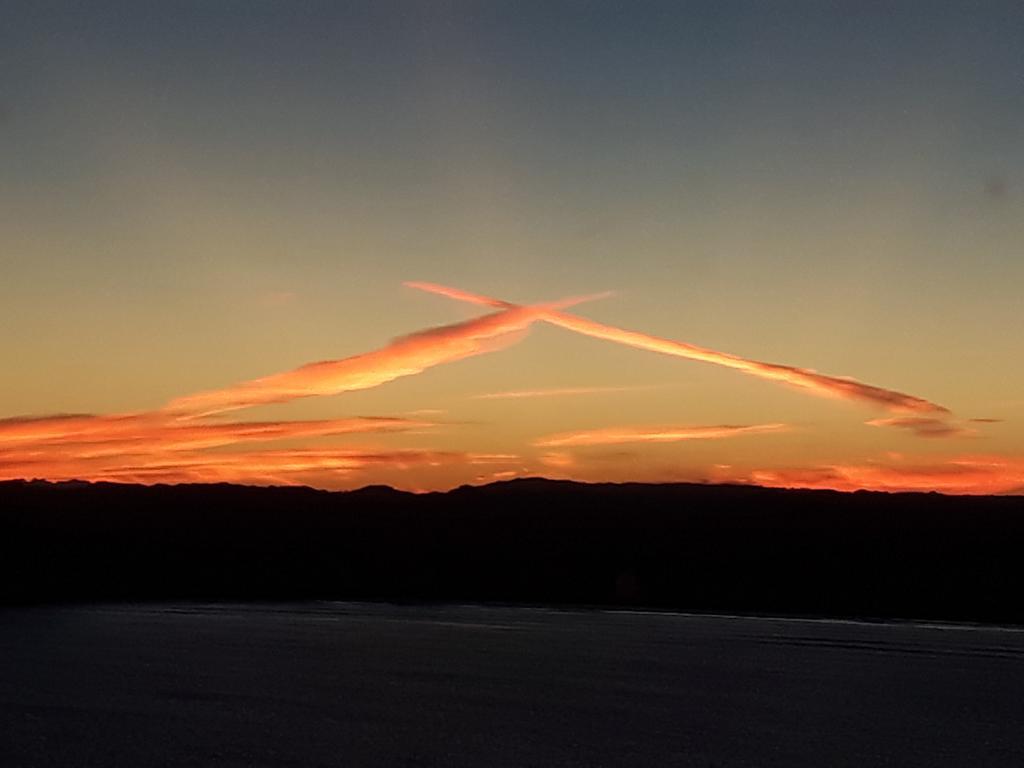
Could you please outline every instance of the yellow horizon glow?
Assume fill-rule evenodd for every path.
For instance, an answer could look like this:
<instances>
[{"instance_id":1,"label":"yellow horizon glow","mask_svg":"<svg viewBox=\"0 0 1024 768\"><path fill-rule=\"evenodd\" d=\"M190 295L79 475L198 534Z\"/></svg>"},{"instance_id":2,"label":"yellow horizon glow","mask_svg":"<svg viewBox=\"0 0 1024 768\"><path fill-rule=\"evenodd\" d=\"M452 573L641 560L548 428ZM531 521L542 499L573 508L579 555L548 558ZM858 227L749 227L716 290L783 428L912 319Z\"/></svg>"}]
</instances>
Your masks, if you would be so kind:
<instances>
[{"instance_id":1,"label":"yellow horizon glow","mask_svg":"<svg viewBox=\"0 0 1024 768\"><path fill-rule=\"evenodd\" d=\"M689 479L852 490L935 490L960 493L1004 493L1024 490L1024 458L976 454L937 455L929 459L823 463L816 467L801 463L705 462L693 457L670 470L664 459L647 458L647 469L637 469L635 453L608 456L592 453L596 447L717 441L754 434L795 439L814 430L778 422L738 424L609 424L503 440L472 439L473 422L448 417L446 408L409 409L422 417L385 416L259 421L226 421L224 413L258 407L276 407L299 398L358 393L437 367L507 348L535 323L543 321L625 346L717 364L775 382L796 385L796 391L882 408L898 415L867 420L869 426L895 428L913 436L949 441L979 434L978 426L996 419L973 419L971 428L955 422L951 411L911 395L799 368L755 361L566 315L562 309L596 296L572 298L544 304L521 306L431 284L415 283L416 287L498 310L481 317L406 335L379 349L339 360L315 363L228 387L172 398L165 407L136 413L18 417L0 420L0 480L31 477L132 482L241 482L257 484L311 484L329 488L353 487L384 477L397 486L417 490L440 490L467 481L481 482L538 474L587 480L630 478L621 462L651 481ZM467 396L467 401L492 402L548 399L569 400L590 394L624 395L655 388L650 385L591 386L501 391ZM359 435L374 436L375 443L345 447L322 442ZM445 442L444 448L417 442ZM384 444L402 438L406 445Z\"/></svg>"}]
</instances>

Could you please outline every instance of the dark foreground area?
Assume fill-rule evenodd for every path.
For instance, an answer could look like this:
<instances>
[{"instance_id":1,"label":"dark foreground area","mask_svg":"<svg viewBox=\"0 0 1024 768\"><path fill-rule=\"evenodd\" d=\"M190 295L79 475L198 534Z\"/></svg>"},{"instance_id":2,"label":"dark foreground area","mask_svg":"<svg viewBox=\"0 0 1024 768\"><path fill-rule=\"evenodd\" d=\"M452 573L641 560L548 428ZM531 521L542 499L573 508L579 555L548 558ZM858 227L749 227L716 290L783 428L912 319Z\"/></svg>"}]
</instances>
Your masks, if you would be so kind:
<instances>
[{"instance_id":1,"label":"dark foreground area","mask_svg":"<svg viewBox=\"0 0 1024 768\"><path fill-rule=\"evenodd\" d=\"M941 620L1024 625L1024 497L958 497L929 494L845 493L704 485L584 484L535 478L419 495L375 487L340 494L303 488L263 488L225 485L146 486L78 483L0 482L0 603L143 601L337 600L623 606L706 612Z\"/></svg>"},{"instance_id":2,"label":"dark foreground area","mask_svg":"<svg viewBox=\"0 0 1024 768\"><path fill-rule=\"evenodd\" d=\"M202 604L8 609L0 612L0 763L8 768L96 766L595 766L1018 766L1024 764L1024 633L1012 630L518 608L418 607L326 603L252 606Z\"/></svg>"}]
</instances>

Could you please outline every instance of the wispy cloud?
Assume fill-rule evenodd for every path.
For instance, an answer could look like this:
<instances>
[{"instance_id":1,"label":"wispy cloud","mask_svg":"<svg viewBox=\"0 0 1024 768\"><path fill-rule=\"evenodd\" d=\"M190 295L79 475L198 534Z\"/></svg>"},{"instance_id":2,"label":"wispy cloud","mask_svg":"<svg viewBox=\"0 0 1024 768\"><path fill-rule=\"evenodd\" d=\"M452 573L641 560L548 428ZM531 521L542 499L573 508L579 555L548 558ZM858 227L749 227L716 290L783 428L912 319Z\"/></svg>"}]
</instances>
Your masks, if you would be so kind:
<instances>
[{"instance_id":1,"label":"wispy cloud","mask_svg":"<svg viewBox=\"0 0 1024 768\"><path fill-rule=\"evenodd\" d=\"M115 414L68 414L0 419L0 478L33 477L151 482L229 481L268 484L316 483L321 486L377 469L392 473L420 467L478 467L490 478L525 472L519 455L506 453L293 446L299 441L353 434L423 431L436 427L437 408L409 412L408 417L364 417L302 421L228 421L222 414L246 407L369 388L440 365L501 348L521 338L535 321L545 321L587 335L665 354L708 362L821 395L883 407L893 415L867 423L906 430L926 438L964 437L977 432L970 424L991 423L995 419L972 419L958 424L945 408L918 397L805 369L766 363L597 323L561 310L597 296L572 298L546 304L521 306L436 285L417 283L412 286L498 310L485 316L408 335L374 351L341 360L321 362L220 389L180 397L157 411ZM887 463L832 464L821 467L757 470L746 475L724 464L715 470L734 479L765 484L843 489L934 490L962 493L1008 492L1024 487L1024 458L971 457L913 464L896 456ZM593 455L576 456L565 450L573 447L718 439L785 430L784 424L678 426L674 425L621 426L562 433L539 438L533 445L546 449L535 460L555 473L577 472ZM650 386L583 386L488 392L474 397L483 400L573 396L654 388Z\"/></svg>"},{"instance_id":2,"label":"wispy cloud","mask_svg":"<svg viewBox=\"0 0 1024 768\"><path fill-rule=\"evenodd\" d=\"M896 412L911 413L948 414L948 409L919 397L861 382L855 379L825 375L810 369L758 361L686 343L610 326L552 309L542 311L542 319L547 322L585 335L664 354L725 366L753 376L791 386L816 395L861 402ZM483 306L511 309L517 305L497 299L431 283L409 282L407 286Z\"/></svg>"},{"instance_id":3,"label":"wispy cloud","mask_svg":"<svg viewBox=\"0 0 1024 768\"><path fill-rule=\"evenodd\" d=\"M516 399L539 398L611 393L618 393L656 389L658 385L624 385L622 386L590 386L519 390L503 391L473 395L472 399L492 400L501 399Z\"/></svg>"},{"instance_id":4,"label":"wispy cloud","mask_svg":"<svg viewBox=\"0 0 1024 768\"><path fill-rule=\"evenodd\" d=\"M743 435L783 431L788 428L786 424L772 423L774 424L741 425L686 426L666 425L638 426L622 426L562 433L534 440L534 445L540 447L559 447L605 445L647 442L661 443L687 440L720 439Z\"/></svg>"},{"instance_id":5,"label":"wispy cloud","mask_svg":"<svg viewBox=\"0 0 1024 768\"><path fill-rule=\"evenodd\" d=\"M110 416L81 416L7 420L0 423L0 449L24 448L27 443L39 455L58 454L63 457L85 458L145 451L169 451L212 448L240 443L273 441L352 434L403 431L431 427L433 422L391 417L363 417L327 420L256 422L214 422L170 420L156 413Z\"/></svg>"},{"instance_id":6,"label":"wispy cloud","mask_svg":"<svg viewBox=\"0 0 1024 768\"><path fill-rule=\"evenodd\" d=\"M276 307L283 307L291 304L295 302L298 296L295 291L287 290L276 290L263 293L260 297L260 301L264 306L273 308Z\"/></svg>"},{"instance_id":7,"label":"wispy cloud","mask_svg":"<svg viewBox=\"0 0 1024 768\"><path fill-rule=\"evenodd\" d=\"M950 420L930 417L893 417L868 420L866 424L878 427L892 427L907 430L916 436L927 438L954 438L977 437L979 433L976 429L964 427Z\"/></svg>"},{"instance_id":8,"label":"wispy cloud","mask_svg":"<svg viewBox=\"0 0 1024 768\"><path fill-rule=\"evenodd\" d=\"M553 451L542 454L537 458L541 465L560 471L572 468L577 464L575 457L570 453L558 451Z\"/></svg>"},{"instance_id":9,"label":"wispy cloud","mask_svg":"<svg viewBox=\"0 0 1024 768\"><path fill-rule=\"evenodd\" d=\"M75 458L41 459L32 453L0 452L0 478L25 477L46 477L53 480L70 479L140 483L211 482L241 482L255 484L296 484L312 482L324 484L372 469L403 471L418 467L467 466L501 464L494 459L463 452L401 450L395 451L326 448L322 449L286 449L224 452L152 451L87 459Z\"/></svg>"},{"instance_id":10,"label":"wispy cloud","mask_svg":"<svg viewBox=\"0 0 1024 768\"><path fill-rule=\"evenodd\" d=\"M110 415L76 414L58 414L42 416L25 416L0 419L0 445L7 444L59 440L67 438L81 440L91 437L107 437L130 433L141 428L143 424L163 422L163 419L148 413L130 413Z\"/></svg>"},{"instance_id":11,"label":"wispy cloud","mask_svg":"<svg viewBox=\"0 0 1024 768\"><path fill-rule=\"evenodd\" d=\"M249 406L368 388L439 365L497 349L519 338L542 314L598 297L577 297L541 305L504 310L461 323L430 329L405 336L376 351L342 360L322 362L221 389L178 398L157 411L117 414L63 414L0 420L0 478L33 477L130 480L144 482L183 480L243 480L247 482L283 482L297 475L352 472L373 464L399 469L409 462L429 463L438 457L468 465L505 464L518 459L512 454L413 452L370 454L332 449L300 449L242 450L238 447L259 442L283 442L349 434L425 430L436 424L423 418L371 417L310 421L229 422L215 416Z\"/></svg>"},{"instance_id":12,"label":"wispy cloud","mask_svg":"<svg viewBox=\"0 0 1024 768\"><path fill-rule=\"evenodd\" d=\"M967 456L937 462L925 460L914 463L887 464L883 463L839 464L808 468L770 469L755 470L746 477L748 481L765 486L815 488L848 491L860 490L901 491L936 491L959 494L990 494L1024 492L1024 457L980 456Z\"/></svg>"},{"instance_id":13,"label":"wispy cloud","mask_svg":"<svg viewBox=\"0 0 1024 768\"><path fill-rule=\"evenodd\" d=\"M304 397L329 395L375 387L398 378L420 373L432 367L499 349L513 342L535 322L551 312L599 297L592 296L571 298L547 304L517 307L459 323L421 331L395 340L382 349L348 358L309 364L296 369L223 388L174 399L163 410L175 414L204 416L257 405L283 402Z\"/></svg>"},{"instance_id":14,"label":"wispy cloud","mask_svg":"<svg viewBox=\"0 0 1024 768\"><path fill-rule=\"evenodd\" d=\"M474 477L474 481L481 483L487 483L511 479L520 476L520 470L504 470L494 472L478 474Z\"/></svg>"},{"instance_id":15,"label":"wispy cloud","mask_svg":"<svg viewBox=\"0 0 1024 768\"><path fill-rule=\"evenodd\" d=\"M0 423L0 478L41 477L52 479L118 480L137 482L207 481L286 482L288 473L310 472L333 473L356 471L371 461L363 452L339 449L308 450L280 449L261 451L244 448L254 444L346 435L406 431L431 427L430 421L386 417L375 417L309 421L231 422L177 421L153 413L115 416L70 416L6 420ZM467 455L469 463L492 463L486 455L480 462ZM399 454L386 454L397 463Z\"/></svg>"}]
</instances>

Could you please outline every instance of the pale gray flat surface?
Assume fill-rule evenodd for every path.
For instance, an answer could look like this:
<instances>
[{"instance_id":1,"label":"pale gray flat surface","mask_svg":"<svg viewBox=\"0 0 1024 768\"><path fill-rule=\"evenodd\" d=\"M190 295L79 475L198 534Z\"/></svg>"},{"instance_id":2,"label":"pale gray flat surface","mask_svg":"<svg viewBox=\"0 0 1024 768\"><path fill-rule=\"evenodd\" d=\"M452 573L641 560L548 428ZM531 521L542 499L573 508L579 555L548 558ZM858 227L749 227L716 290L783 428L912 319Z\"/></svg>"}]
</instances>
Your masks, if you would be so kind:
<instances>
[{"instance_id":1,"label":"pale gray flat surface","mask_svg":"<svg viewBox=\"0 0 1024 768\"><path fill-rule=\"evenodd\" d=\"M1024 633L1001 630L506 608L370 606L353 603L267 606L164 606L0 610L0 766L27 766L532 766L1024 766Z\"/></svg>"}]
</instances>

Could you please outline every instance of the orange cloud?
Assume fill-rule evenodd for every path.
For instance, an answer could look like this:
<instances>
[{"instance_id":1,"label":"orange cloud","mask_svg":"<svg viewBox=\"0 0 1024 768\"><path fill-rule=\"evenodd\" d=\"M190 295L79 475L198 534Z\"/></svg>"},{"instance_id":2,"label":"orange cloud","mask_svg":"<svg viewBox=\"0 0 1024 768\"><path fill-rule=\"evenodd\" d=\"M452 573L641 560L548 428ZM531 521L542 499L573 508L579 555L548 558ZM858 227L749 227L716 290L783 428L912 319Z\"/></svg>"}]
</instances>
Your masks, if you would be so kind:
<instances>
[{"instance_id":1,"label":"orange cloud","mask_svg":"<svg viewBox=\"0 0 1024 768\"><path fill-rule=\"evenodd\" d=\"M550 468L561 471L570 469L577 465L576 459L572 454L564 452L548 452L538 457L538 461L543 465Z\"/></svg>"},{"instance_id":2,"label":"orange cloud","mask_svg":"<svg viewBox=\"0 0 1024 768\"><path fill-rule=\"evenodd\" d=\"M83 439L91 437L99 438L128 433L140 429L142 424L163 422L163 419L148 413L100 415L76 414L61 414L45 416L12 417L0 420L0 445L18 443L59 440L68 438Z\"/></svg>"},{"instance_id":3,"label":"orange cloud","mask_svg":"<svg viewBox=\"0 0 1024 768\"><path fill-rule=\"evenodd\" d=\"M919 397L867 384L851 378L830 376L808 369L753 360L689 344L613 327L555 310L547 310L542 313L543 321L589 336L612 341L637 348L733 368L749 375L795 387L816 395L862 402L897 412L943 414L949 414L948 409ZM508 310L517 306L508 302L430 283L408 282L407 286L478 305L501 308Z\"/></svg>"},{"instance_id":4,"label":"orange cloud","mask_svg":"<svg viewBox=\"0 0 1024 768\"><path fill-rule=\"evenodd\" d=\"M504 470L495 472L481 474L474 476L474 481L481 483L488 483L511 479L520 476L519 470Z\"/></svg>"},{"instance_id":5,"label":"orange cloud","mask_svg":"<svg viewBox=\"0 0 1024 768\"><path fill-rule=\"evenodd\" d=\"M534 323L551 312L599 297L599 296L571 298L547 304L511 308L467 321L419 332L397 339L382 349L348 358L309 364L293 370L219 389L174 399L163 409L172 414L204 416L257 405L283 402L301 397L329 395L375 387L400 377L421 373L431 367L499 349L514 341Z\"/></svg>"},{"instance_id":6,"label":"orange cloud","mask_svg":"<svg viewBox=\"0 0 1024 768\"><path fill-rule=\"evenodd\" d=\"M375 417L311 421L249 422L174 421L154 413L113 416L71 416L6 420L0 424L0 478L41 477L52 479L121 480L142 481L152 474L154 482L169 482L171 477L186 478L190 481L238 479L256 482L283 481L283 457L297 454L247 452L241 453L206 452L229 445L318 437L411 430L430 426L430 422L407 419ZM308 453L301 456L305 464L293 467L292 471L306 470L345 471L358 468L359 453L335 451L327 454ZM335 464L310 463L310 458L331 457Z\"/></svg>"},{"instance_id":7,"label":"orange cloud","mask_svg":"<svg viewBox=\"0 0 1024 768\"><path fill-rule=\"evenodd\" d=\"M765 363L604 325L560 311L593 297L572 298L548 304L521 306L431 284L413 283L415 287L500 310L494 314L401 337L382 349L346 359L317 363L225 388L178 398L159 411L101 415L68 414L0 419L0 479L36 477L144 482L230 482L336 485L339 478L355 478L376 468L395 472L420 467L454 467L453 475L475 465L486 465L489 478L525 471L514 454L324 448L255 450L247 444L429 428L435 422L417 418L353 418L306 421L231 422L210 417L249 406L368 388L442 364L498 349L521 337L538 320L634 347L725 366L818 394L882 406L899 415L867 422L907 430L924 437L955 437L974 433L973 429L950 422L946 408L913 396L800 368ZM1024 492L1024 459L969 457L936 463L845 464L791 469L761 469L733 479L764 484L841 489L936 490L959 493ZM627 426L563 433L540 438L533 445L554 449L536 459L554 472L577 471L577 458L557 448L719 438L786 429L784 424L700 426ZM475 396L480 399L568 396L650 387L576 387L495 392ZM715 469L728 475L736 470L724 465ZM440 410L413 412L425 417Z\"/></svg>"},{"instance_id":8,"label":"orange cloud","mask_svg":"<svg viewBox=\"0 0 1024 768\"><path fill-rule=\"evenodd\" d=\"M974 437L978 435L978 430L960 426L948 420L928 417L894 417L888 418L875 419L865 422L869 425L874 426L893 427L908 430L918 437L931 438L951 438Z\"/></svg>"},{"instance_id":9,"label":"orange cloud","mask_svg":"<svg viewBox=\"0 0 1024 768\"><path fill-rule=\"evenodd\" d=\"M636 426L614 427L563 433L534 440L534 445L540 447L556 447L606 445L642 442L670 442L701 439L720 439L742 435L782 431L787 429L787 425L776 423L757 425L677 426Z\"/></svg>"},{"instance_id":10,"label":"orange cloud","mask_svg":"<svg viewBox=\"0 0 1024 768\"><path fill-rule=\"evenodd\" d=\"M70 414L0 420L0 478L33 477L151 482L196 481L295 482L294 478L323 478L379 466L400 470L412 462L431 466L449 463L472 465L499 465L519 461L515 455L425 452L372 453L332 450L213 451L241 443L281 441L361 433L419 429L435 426L430 420L402 418L356 418L313 421L229 422L209 419L213 415L252 405L367 388L438 365L496 349L516 339L546 311L554 311L595 297L577 297L542 305L513 308L457 324L427 330L399 338L381 350L343 360L323 362L214 391L178 398L159 411L104 415Z\"/></svg>"},{"instance_id":11,"label":"orange cloud","mask_svg":"<svg viewBox=\"0 0 1024 768\"><path fill-rule=\"evenodd\" d=\"M421 467L499 465L519 462L519 457L458 452L401 450L391 451L375 451L363 449L286 449L255 451L212 452L196 451L165 451L151 448L137 453L84 457L39 455L34 450L0 451L0 480L27 477L45 477L52 480L77 479L97 481L152 483L191 482L240 482L256 484L289 484L312 483L326 485L359 472L376 468L400 471Z\"/></svg>"},{"instance_id":12,"label":"orange cloud","mask_svg":"<svg viewBox=\"0 0 1024 768\"><path fill-rule=\"evenodd\" d=\"M273 441L301 438L335 436L344 434L409 430L432 426L432 422L390 417L369 417L308 421L244 422L209 422L172 420L157 414L145 413L114 416L47 417L32 419L13 419L0 422L0 448L30 445L38 454L59 454L65 457L85 458L150 450L166 451L210 448L244 442Z\"/></svg>"},{"instance_id":13,"label":"orange cloud","mask_svg":"<svg viewBox=\"0 0 1024 768\"><path fill-rule=\"evenodd\" d=\"M754 470L744 479L762 486L817 488L844 491L867 490L898 492L909 491L937 491L956 494L1024 493L1024 457L975 456L957 458L935 463L899 464L868 463L862 464L837 464L820 467L764 470Z\"/></svg>"},{"instance_id":14,"label":"orange cloud","mask_svg":"<svg viewBox=\"0 0 1024 768\"><path fill-rule=\"evenodd\" d=\"M617 393L648 390L656 387L652 385L641 385L639 386L603 386L558 388L505 391L473 395L473 399L491 400L496 399L518 399L568 396L607 393Z\"/></svg>"}]
</instances>

